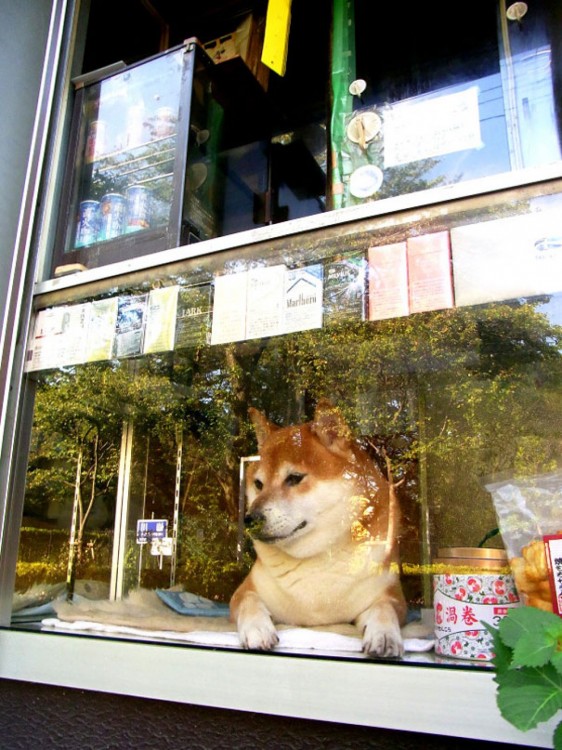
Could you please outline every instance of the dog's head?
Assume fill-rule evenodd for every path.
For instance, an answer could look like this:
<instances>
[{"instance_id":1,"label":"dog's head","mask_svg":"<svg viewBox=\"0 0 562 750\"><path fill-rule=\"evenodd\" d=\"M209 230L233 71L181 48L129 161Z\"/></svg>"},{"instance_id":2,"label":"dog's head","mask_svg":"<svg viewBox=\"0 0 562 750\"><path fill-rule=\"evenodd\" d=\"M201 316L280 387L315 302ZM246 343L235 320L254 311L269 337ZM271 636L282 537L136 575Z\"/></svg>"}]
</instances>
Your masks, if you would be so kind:
<instances>
[{"instance_id":1,"label":"dog's head","mask_svg":"<svg viewBox=\"0 0 562 750\"><path fill-rule=\"evenodd\" d=\"M378 522L386 535L388 508L388 484L364 453L359 450L353 441L349 428L337 410L325 400L318 404L313 421L297 426L280 428L269 422L261 412L250 408L250 417L256 433L260 459L249 468L247 478L247 510L246 523L251 536L259 542L276 545L294 557L303 558L319 554L351 537L353 525L366 520L374 528Z\"/></svg>"}]
</instances>

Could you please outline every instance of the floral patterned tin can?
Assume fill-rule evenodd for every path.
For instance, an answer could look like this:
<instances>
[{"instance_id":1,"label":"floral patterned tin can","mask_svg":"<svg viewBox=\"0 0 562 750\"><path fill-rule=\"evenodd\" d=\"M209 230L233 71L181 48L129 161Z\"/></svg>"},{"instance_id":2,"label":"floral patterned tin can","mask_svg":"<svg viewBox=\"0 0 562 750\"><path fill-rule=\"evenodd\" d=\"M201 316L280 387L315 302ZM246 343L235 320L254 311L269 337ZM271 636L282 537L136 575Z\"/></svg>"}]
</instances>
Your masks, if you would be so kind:
<instances>
[{"instance_id":1,"label":"floral patterned tin can","mask_svg":"<svg viewBox=\"0 0 562 750\"><path fill-rule=\"evenodd\" d=\"M435 651L438 655L470 660L489 661L494 658L493 640L486 628L486 623L496 627L509 610L520 605L515 583L507 565L507 559L496 550L457 548L438 551L441 556L434 561L437 566L445 568L445 572L433 576L435 629ZM488 557L487 552L494 553Z\"/></svg>"}]
</instances>

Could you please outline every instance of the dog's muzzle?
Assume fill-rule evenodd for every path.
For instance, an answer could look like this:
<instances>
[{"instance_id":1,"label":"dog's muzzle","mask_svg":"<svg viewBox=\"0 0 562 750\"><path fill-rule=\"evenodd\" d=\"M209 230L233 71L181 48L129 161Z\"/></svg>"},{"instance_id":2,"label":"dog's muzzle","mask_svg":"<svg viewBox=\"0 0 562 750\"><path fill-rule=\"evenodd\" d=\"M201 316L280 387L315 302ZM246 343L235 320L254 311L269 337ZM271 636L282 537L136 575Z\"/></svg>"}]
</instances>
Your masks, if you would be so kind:
<instances>
[{"instance_id":1,"label":"dog's muzzle","mask_svg":"<svg viewBox=\"0 0 562 750\"><path fill-rule=\"evenodd\" d=\"M253 512L245 515L244 520L245 527L251 536L259 539L264 527L266 519L262 512Z\"/></svg>"},{"instance_id":2,"label":"dog's muzzle","mask_svg":"<svg viewBox=\"0 0 562 750\"><path fill-rule=\"evenodd\" d=\"M265 515L260 511L257 510L246 515L244 521L247 530L251 537L257 540L267 543L274 543L281 540L290 538L297 532L307 526L307 522L303 521L300 523L288 533L278 534L272 534L270 530L266 531L266 524L267 520Z\"/></svg>"}]
</instances>

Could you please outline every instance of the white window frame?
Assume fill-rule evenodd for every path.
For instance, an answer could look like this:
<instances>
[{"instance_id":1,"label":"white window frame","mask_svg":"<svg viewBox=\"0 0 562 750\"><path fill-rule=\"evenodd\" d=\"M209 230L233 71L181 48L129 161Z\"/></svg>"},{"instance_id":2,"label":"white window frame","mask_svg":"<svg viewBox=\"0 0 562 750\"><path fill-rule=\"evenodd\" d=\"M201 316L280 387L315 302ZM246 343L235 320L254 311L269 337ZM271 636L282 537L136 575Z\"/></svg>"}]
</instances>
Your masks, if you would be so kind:
<instances>
[{"instance_id":1,"label":"white window frame","mask_svg":"<svg viewBox=\"0 0 562 750\"><path fill-rule=\"evenodd\" d=\"M447 667L398 662L371 662L365 658L341 659L304 655L261 654L86 635L58 634L6 628L0 628L0 678L277 715L511 743L524 746L550 747L555 719L527 733L520 732L502 718L497 707L493 670L485 667ZM185 259L196 254L216 252L316 228L387 214L408 208L428 206L478 194L562 177L561 165L487 178L329 213L198 244L196 248L185 247L60 279L43 281L40 269L33 290L28 281L32 229L31 216L45 154L45 126L55 99L54 83L63 28L80 3L53 0L51 44L46 61L47 78L39 101L36 141L31 155L28 190L24 200L20 226L25 229L15 255L20 265L8 313L24 332L32 309L32 296L78 288L84 284ZM0 581L2 591L0 617L9 622L13 567L17 553L17 522L8 504L18 470L16 417L21 403L23 344L14 339L9 342L0 438L4 461L0 479ZM37 244L46 244L45 236Z\"/></svg>"}]
</instances>

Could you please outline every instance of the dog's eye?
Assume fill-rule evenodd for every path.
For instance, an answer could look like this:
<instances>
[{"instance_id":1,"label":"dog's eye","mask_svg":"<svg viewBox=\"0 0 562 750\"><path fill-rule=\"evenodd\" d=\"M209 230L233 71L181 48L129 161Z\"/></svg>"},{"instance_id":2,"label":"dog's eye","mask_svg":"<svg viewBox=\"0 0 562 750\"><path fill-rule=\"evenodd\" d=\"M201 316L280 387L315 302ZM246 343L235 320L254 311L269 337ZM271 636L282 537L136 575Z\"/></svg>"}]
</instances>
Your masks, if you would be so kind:
<instances>
[{"instance_id":1,"label":"dog's eye","mask_svg":"<svg viewBox=\"0 0 562 750\"><path fill-rule=\"evenodd\" d=\"M261 490L263 487L263 483L261 480L257 479L254 480L254 487L255 485L256 489Z\"/></svg>"},{"instance_id":2,"label":"dog's eye","mask_svg":"<svg viewBox=\"0 0 562 750\"><path fill-rule=\"evenodd\" d=\"M304 474L293 473L289 474L285 480L285 484L289 486L295 486L299 484L303 480L306 475Z\"/></svg>"}]
</instances>

